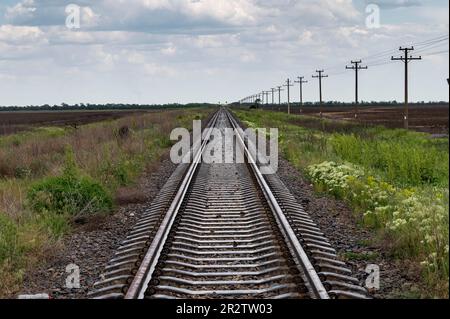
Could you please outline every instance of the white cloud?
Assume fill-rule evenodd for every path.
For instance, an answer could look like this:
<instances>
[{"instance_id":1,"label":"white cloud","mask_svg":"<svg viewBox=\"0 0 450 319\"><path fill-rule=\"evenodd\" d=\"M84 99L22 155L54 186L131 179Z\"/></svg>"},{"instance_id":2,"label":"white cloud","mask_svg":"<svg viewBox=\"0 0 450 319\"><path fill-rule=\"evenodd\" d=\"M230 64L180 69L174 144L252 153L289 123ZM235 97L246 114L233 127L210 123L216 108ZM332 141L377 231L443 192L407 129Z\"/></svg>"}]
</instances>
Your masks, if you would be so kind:
<instances>
[{"instance_id":1,"label":"white cloud","mask_svg":"<svg viewBox=\"0 0 450 319\"><path fill-rule=\"evenodd\" d=\"M422 0L370 0L370 3L373 3L378 5L383 8L395 8L406 7L421 6L426 1Z\"/></svg>"},{"instance_id":2,"label":"white cloud","mask_svg":"<svg viewBox=\"0 0 450 319\"><path fill-rule=\"evenodd\" d=\"M117 81L117 86L110 84L111 96L123 90L131 94L137 90L129 88L154 79L178 81L178 87L202 86L210 88L206 94L213 94L215 87L221 88L219 94L224 94L223 87L238 95L252 93L246 91L267 89L288 76L308 75L317 68L335 68L340 71L350 59L359 58L381 50L392 49L448 32L448 8L426 6L426 0L419 9L415 9L412 1L377 1L384 7L406 7L417 16L429 16L429 25L413 21L409 23L391 21L380 28L371 30L365 28L365 12L351 0L122 0L74 1L82 6L81 30L68 30L65 26L65 6L73 1L67 0L22 0L0 13L8 24L0 25L0 76L40 76L47 79L64 75L85 76L87 91L92 88L88 84L105 75L103 82ZM171 85L159 89L158 93L169 95ZM189 89L187 94L203 99L194 89ZM122 84L129 77L136 79L134 83ZM336 94L345 98L342 87ZM345 81L330 81L340 86ZM433 63L444 61L433 58Z\"/></svg>"},{"instance_id":3,"label":"white cloud","mask_svg":"<svg viewBox=\"0 0 450 319\"><path fill-rule=\"evenodd\" d=\"M354 7L352 0L323 0L321 1L307 0L296 1L292 13L306 20L305 22L314 24L327 25L346 22L356 22L361 16L360 12Z\"/></svg>"},{"instance_id":4,"label":"white cloud","mask_svg":"<svg viewBox=\"0 0 450 319\"><path fill-rule=\"evenodd\" d=\"M174 68L173 68L155 63L146 63L148 64L144 64L144 70L146 75L154 76L173 77L178 74Z\"/></svg>"},{"instance_id":5,"label":"white cloud","mask_svg":"<svg viewBox=\"0 0 450 319\"><path fill-rule=\"evenodd\" d=\"M19 20L28 19L32 18L37 9L34 3L34 0L25 0L21 2L12 7L8 7L6 11L5 18L8 20Z\"/></svg>"},{"instance_id":6,"label":"white cloud","mask_svg":"<svg viewBox=\"0 0 450 319\"><path fill-rule=\"evenodd\" d=\"M161 53L167 56L174 56L177 52L177 48L171 44L169 44L171 45L165 48L161 49Z\"/></svg>"},{"instance_id":7,"label":"white cloud","mask_svg":"<svg viewBox=\"0 0 450 319\"><path fill-rule=\"evenodd\" d=\"M0 42L3 42L11 44L18 44L16 45L23 44L30 45L38 43L47 43L44 32L40 28L36 27L20 26L4 25L0 25Z\"/></svg>"}]
</instances>

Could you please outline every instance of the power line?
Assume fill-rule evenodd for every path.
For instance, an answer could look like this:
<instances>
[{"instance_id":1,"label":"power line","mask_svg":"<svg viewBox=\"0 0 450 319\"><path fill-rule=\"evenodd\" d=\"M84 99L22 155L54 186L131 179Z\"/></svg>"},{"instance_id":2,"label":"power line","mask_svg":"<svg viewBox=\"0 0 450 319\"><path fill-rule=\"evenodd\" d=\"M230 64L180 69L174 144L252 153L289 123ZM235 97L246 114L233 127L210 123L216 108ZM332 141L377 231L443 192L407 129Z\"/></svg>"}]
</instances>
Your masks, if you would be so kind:
<instances>
[{"instance_id":1,"label":"power line","mask_svg":"<svg viewBox=\"0 0 450 319\"><path fill-rule=\"evenodd\" d=\"M415 47L424 46L432 44L439 42L446 41L449 39L449 35L443 35L441 36L413 44ZM387 50L364 57L363 56L363 60L369 60L378 58L383 57L387 57L385 56L398 51L395 49L389 49Z\"/></svg>"},{"instance_id":2,"label":"power line","mask_svg":"<svg viewBox=\"0 0 450 319\"><path fill-rule=\"evenodd\" d=\"M430 50L434 50L444 46L448 48L448 43L438 43L425 47L418 49L416 49L416 52L420 52L418 53L425 52Z\"/></svg>"},{"instance_id":3,"label":"power line","mask_svg":"<svg viewBox=\"0 0 450 319\"><path fill-rule=\"evenodd\" d=\"M447 40L449 39L449 35L447 34L443 34L445 35L441 35L441 36L420 42L414 44L416 47L422 45L427 44L431 42L439 41L443 40Z\"/></svg>"},{"instance_id":4,"label":"power line","mask_svg":"<svg viewBox=\"0 0 450 319\"><path fill-rule=\"evenodd\" d=\"M322 93L322 79L331 76L339 76L348 74L347 69L355 70L355 103L357 106L359 102L358 91L359 82L358 75L358 70L371 68L393 64L397 61L403 61L405 64L405 127L409 125L408 104L408 65L410 61L417 60L421 60L423 56L433 56L447 54L449 53L448 47L449 35L445 34L436 37L418 42L413 46L409 48L400 48L401 51L404 51L404 56L397 58L391 56L390 60L388 55L394 54L397 50L389 49L371 54L363 58L367 66L363 68L359 66L360 61L352 61L353 67L346 66L345 70L342 70L342 66L337 66L328 67L328 75L323 75L324 70L316 71L320 75L312 77L319 79L321 114L322 116L322 108L323 104ZM303 106L303 89L302 84L308 81L301 82L304 77L297 77L298 81L291 82L288 78L287 84L273 88L269 91L264 91L256 95L250 96L240 101L241 102L260 100L269 104L269 93L272 93L272 105L275 101L275 93L278 89L278 104L281 105L281 96L282 86L287 87L288 103L288 111L290 114L290 87L293 86L292 83L300 83L300 106ZM409 51L414 51L422 56L416 58L408 55ZM355 113L357 117L357 109Z\"/></svg>"},{"instance_id":5,"label":"power line","mask_svg":"<svg viewBox=\"0 0 450 319\"><path fill-rule=\"evenodd\" d=\"M370 66L372 68L378 66L382 66L391 64L395 63L394 61L390 60L388 60L388 61L376 63L374 64L368 64L368 66Z\"/></svg>"},{"instance_id":6,"label":"power line","mask_svg":"<svg viewBox=\"0 0 450 319\"><path fill-rule=\"evenodd\" d=\"M448 54L449 52L449 50L441 50L443 51L439 51L428 53L426 53L425 56L433 56L437 55Z\"/></svg>"},{"instance_id":7,"label":"power line","mask_svg":"<svg viewBox=\"0 0 450 319\"><path fill-rule=\"evenodd\" d=\"M382 51L381 51L370 54L362 58L370 67L384 65L390 63L385 63L391 56L397 52L397 49L387 49ZM423 40L412 45L418 48L417 52L421 52L421 51L434 45L442 45L449 40L449 34L442 34L442 35L429 39ZM337 70L341 70L341 66L337 65L334 65L327 67L327 70L332 71ZM331 72L330 75L335 76L346 74L346 72L339 72L337 73Z\"/></svg>"}]
</instances>

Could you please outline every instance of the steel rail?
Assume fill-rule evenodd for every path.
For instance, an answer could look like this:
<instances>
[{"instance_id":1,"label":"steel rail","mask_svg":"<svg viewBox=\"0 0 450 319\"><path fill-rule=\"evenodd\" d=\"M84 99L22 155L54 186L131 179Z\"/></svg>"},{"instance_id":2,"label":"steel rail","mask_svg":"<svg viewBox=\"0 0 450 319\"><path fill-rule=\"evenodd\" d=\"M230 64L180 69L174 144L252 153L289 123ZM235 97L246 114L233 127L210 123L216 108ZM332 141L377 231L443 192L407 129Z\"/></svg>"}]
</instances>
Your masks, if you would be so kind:
<instances>
[{"instance_id":1,"label":"steel rail","mask_svg":"<svg viewBox=\"0 0 450 319\"><path fill-rule=\"evenodd\" d=\"M209 141L213 129L217 121L219 115L221 111L219 110L214 116L210 123L209 129L200 147L194 156L194 160L190 165L188 170L176 195L151 244L126 294L124 299L144 299L145 292L152 277L168 236L172 228L175 219L178 213L189 188L201 159L203 152ZM194 153L196 148L194 145L193 149Z\"/></svg>"},{"instance_id":2,"label":"steel rail","mask_svg":"<svg viewBox=\"0 0 450 319\"><path fill-rule=\"evenodd\" d=\"M249 165L250 165L258 183L276 219L283 236L294 254L294 256L301 271L305 276L309 286L315 298L322 299L330 299L329 295L304 249L299 241L271 190L264 178L258 166L256 161L253 157L244 141L244 136L243 131L227 109L226 113L230 122L237 133L236 136L247 157Z\"/></svg>"},{"instance_id":3,"label":"steel rail","mask_svg":"<svg viewBox=\"0 0 450 319\"><path fill-rule=\"evenodd\" d=\"M224 112L227 118L237 133L236 136L239 143L243 150L251 169L250 171L255 178L259 186L274 217L279 230L296 263L297 267L300 271L310 292L311 297L318 299L330 299L330 298L317 273L290 225L269 186L265 180L258 166L249 149L245 143L243 131L228 110L224 109L217 112L212 119L208 131L203 137L203 141L199 142L200 146L196 152L197 147L194 143L192 153L194 153L193 160L188 169L177 193L145 255L125 295L124 299L144 299L148 287L152 279L165 245L182 205L191 186L197 170L198 170L203 153L209 141L213 128L215 127L220 114Z\"/></svg>"}]
</instances>

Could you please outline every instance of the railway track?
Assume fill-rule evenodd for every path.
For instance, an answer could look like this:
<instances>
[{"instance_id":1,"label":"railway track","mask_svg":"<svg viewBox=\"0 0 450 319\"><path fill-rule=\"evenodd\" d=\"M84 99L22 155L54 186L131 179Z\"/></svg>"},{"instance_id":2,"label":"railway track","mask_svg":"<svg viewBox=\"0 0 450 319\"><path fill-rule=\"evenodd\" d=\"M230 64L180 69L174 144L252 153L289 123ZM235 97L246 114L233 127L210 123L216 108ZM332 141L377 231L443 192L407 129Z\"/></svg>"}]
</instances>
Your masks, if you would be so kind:
<instances>
[{"instance_id":1,"label":"railway track","mask_svg":"<svg viewBox=\"0 0 450 319\"><path fill-rule=\"evenodd\" d=\"M343 262L339 261L331 245L286 187L276 175L263 176L248 149L243 135L238 134L237 139L246 154L247 164L203 164L200 159L210 140L212 129L239 128L238 123L227 110L222 109L213 116L206 131L206 135L194 156L193 164L181 164L174 173L152 205L121 246L90 294L92 298L159 299L199 299L259 299L263 298L276 299L287 298L306 299L353 298L368 298L367 294Z\"/></svg>"}]
</instances>

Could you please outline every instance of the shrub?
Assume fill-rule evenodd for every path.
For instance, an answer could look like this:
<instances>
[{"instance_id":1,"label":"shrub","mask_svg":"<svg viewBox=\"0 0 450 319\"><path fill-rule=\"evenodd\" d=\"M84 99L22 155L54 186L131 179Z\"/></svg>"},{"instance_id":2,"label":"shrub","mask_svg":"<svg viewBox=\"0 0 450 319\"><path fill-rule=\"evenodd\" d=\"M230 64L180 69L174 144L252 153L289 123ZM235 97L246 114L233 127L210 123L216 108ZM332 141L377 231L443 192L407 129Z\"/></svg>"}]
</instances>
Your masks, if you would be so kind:
<instances>
[{"instance_id":1,"label":"shrub","mask_svg":"<svg viewBox=\"0 0 450 319\"><path fill-rule=\"evenodd\" d=\"M434 188L427 191L427 196L421 193L416 193L410 196L406 196L400 193L400 197L392 218L386 225L389 231L396 235L399 250L408 255L414 255L421 252L422 264L429 273L440 273L445 275L448 281L449 269L449 219L448 190Z\"/></svg>"},{"instance_id":2,"label":"shrub","mask_svg":"<svg viewBox=\"0 0 450 319\"><path fill-rule=\"evenodd\" d=\"M323 187L327 191L333 194L338 197L342 197L344 192L348 191L349 187L349 181L350 177L356 178L362 175L362 171L354 165L348 164L343 165L339 165L333 162L326 162L316 165L309 166L307 171L309 176L314 183L318 186Z\"/></svg>"},{"instance_id":3,"label":"shrub","mask_svg":"<svg viewBox=\"0 0 450 319\"><path fill-rule=\"evenodd\" d=\"M60 214L80 215L81 214L91 214L110 211L112 207L112 199L100 184L87 177L79 177L64 175L63 176L47 178L40 182L35 183L30 189L28 193L28 198L29 204L34 211L39 213L52 212Z\"/></svg>"},{"instance_id":4,"label":"shrub","mask_svg":"<svg viewBox=\"0 0 450 319\"><path fill-rule=\"evenodd\" d=\"M92 214L111 211L113 205L111 196L106 191L101 184L86 176L82 176L77 169L71 150L66 151L66 163L63 175L55 177L50 177L36 183L30 187L27 197L28 202L33 211L40 213L49 213L76 215Z\"/></svg>"}]
</instances>

